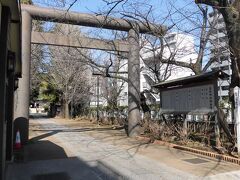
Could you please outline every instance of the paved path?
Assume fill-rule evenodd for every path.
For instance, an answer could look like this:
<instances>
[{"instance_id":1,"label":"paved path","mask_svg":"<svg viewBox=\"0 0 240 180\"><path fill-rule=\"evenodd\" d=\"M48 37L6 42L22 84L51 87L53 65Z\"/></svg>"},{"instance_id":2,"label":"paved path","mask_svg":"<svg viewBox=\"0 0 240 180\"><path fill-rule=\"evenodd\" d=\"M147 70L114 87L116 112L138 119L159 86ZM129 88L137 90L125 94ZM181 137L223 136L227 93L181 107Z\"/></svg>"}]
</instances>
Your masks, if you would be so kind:
<instances>
[{"instance_id":1,"label":"paved path","mask_svg":"<svg viewBox=\"0 0 240 180\"><path fill-rule=\"evenodd\" d=\"M31 121L32 128L31 135L33 136L32 143L25 148L25 161L21 163L13 163L8 166L7 180L46 180L55 179L59 180L102 179L134 179L138 180L177 179L229 179L240 179L240 166L228 163L222 162L174 149L163 146L149 144L144 142L140 142L134 139L127 138L123 132L118 130L111 130L104 128L93 129L84 124L82 126L71 124L67 125L56 119L35 119Z\"/></svg>"}]
</instances>

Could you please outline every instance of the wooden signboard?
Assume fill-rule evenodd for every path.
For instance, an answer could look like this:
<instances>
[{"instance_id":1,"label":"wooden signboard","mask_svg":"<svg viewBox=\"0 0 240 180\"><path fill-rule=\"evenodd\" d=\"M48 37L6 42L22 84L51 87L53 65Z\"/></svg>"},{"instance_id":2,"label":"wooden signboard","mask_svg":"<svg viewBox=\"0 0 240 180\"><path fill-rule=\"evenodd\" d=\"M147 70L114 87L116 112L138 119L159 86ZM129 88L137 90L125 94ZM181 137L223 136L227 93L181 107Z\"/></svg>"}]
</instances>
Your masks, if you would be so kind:
<instances>
[{"instance_id":1,"label":"wooden signboard","mask_svg":"<svg viewBox=\"0 0 240 180\"><path fill-rule=\"evenodd\" d=\"M214 84L206 84L208 85L203 85L191 87L173 89L167 90L163 90L161 93L161 112L166 113L181 113L185 114L192 113L205 113L214 112L215 110L215 97L214 88Z\"/></svg>"},{"instance_id":2,"label":"wooden signboard","mask_svg":"<svg viewBox=\"0 0 240 180\"><path fill-rule=\"evenodd\" d=\"M228 76L227 74L221 71L211 71L213 72L208 72L200 75L192 76L164 82L151 86L160 90L160 113L165 114L206 114L216 112L218 105L218 85L217 87L218 78L227 78Z\"/></svg>"}]
</instances>

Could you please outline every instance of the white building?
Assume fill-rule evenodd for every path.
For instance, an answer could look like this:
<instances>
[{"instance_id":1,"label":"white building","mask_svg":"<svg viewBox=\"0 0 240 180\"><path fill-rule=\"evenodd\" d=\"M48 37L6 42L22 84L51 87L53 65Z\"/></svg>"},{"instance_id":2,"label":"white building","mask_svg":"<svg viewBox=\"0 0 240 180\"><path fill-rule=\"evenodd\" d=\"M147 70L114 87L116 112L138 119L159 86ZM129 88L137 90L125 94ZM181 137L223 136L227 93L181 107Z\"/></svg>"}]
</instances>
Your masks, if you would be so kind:
<instances>
[{"instance_id":1,"label":"white building","mask_svg":"<svg viewBox=\"0 0 240 180\"><path fill-rule=\"evenodd\" d=\"M99 106L107 106L108 104L107 95L110 100L111 98L112 92L111 92L114 88L114 93L116 93L116 91L121 91L120 95L118 97L117 101L119 106L127 106L128 104L128 86L126 81L120 79L116 79L99 76L99 83L97 83L98 80L96 76L95 75L92 79L92 85L91 94L92 94L90 102L90 107L96 107L98 102L99 102ZM119 68L118 72L120 72L121 73L117 75L127 79L127 73L125 74L122 73L128 71L128 67L127 64L128 60L126 59L124 59L119 61L115 64L115 66L119 66ZM115 84L117 84L117 88L116 89ZM98 88L99 90L99 95L98 92Z\"/></svg>"},{"instance_id":2,"label":"white building","mask_svg":"<svg viewBox=\"0 0 240 180\"><path fill-rule=\"evenodd\" d=\"M163 53L163 58L169 60L174 57L174 60L182 62L190 63L190 62L194 63L195 62L197 58L197 54L194 49L194 39L192 36L184 34L176 33L169 33L164 37L165 41L165 45ZM179 78L189 76L194 74L191 69L177 66L175 65L170 65L164 64L160 66L160 71L163 76L160 80L170 80ZM156 76L155 78L153 73L149 70L149 64L147 66L146 63L151 63L146 60L144 60L144 63L142 60L141 66L143 70L142 69L141 76L141 91L142 91L146 89L150 89L150 84L153 84L149 81L156 82ZM159 102L159 100L160 100L158 95L152 94L152 98L149 96L148 98L155 99L155 102ZM148 59L148 57L154 56L150 54L143 54L143 59ZM166 68L168 68L167 76L165 78L164 76L166 73ZM143 49L143 53L147 51Z\"/></svg>"},{"instance_id":3,"label":"white building","mask_svg":"<svg viewBox=\"0 0 240 180\"><path fill-rule=\"evenodd\" d=\"M170 55L171 57L174 52L176 61L188 62L192 61L194 63L197 57L197 53L194 50L194 39L192 36L183 34L175 33L170 33L165 36L166 48L164 48L164 58L170 58ZM141 72L140 75L140 91L149 90L151 87L152 82L156 82L155 78L152 72L146 67L146 63L152 63L154 66L154 63L149 60L150 61L145 61L142 59L146 59L153 56L153 55L154 54L147 49L151 49L150 45L145 45L143 49L141 50L140 54L142 58L140 61ZM171 73L167 80L170 80L188 76L194 74L191 69L180 67L178 67L174 65L170 65L169 69L170 69ZM127 106L128 104L128 87L126 83L125 86L119 97L119 105L122 106ZM155 94L149 94L147 98L148 98L150 102L159 102L159 96ZM123 65L121 71L127 71L127 60L125 60L121 62ZM162 65L160 68L162 72L164 72L167 65Z\"/></svg>"},{"instance_id":4,"label":"white building","mask_svg":"<svg viewBox=\"0 0 240 180\"><path fill-rule=\"evenodd\" d=\"M101 85L103 81L104 79L106 79L101 76L94 76L91 78L92 86L91 93L92 95L90 99L90 107L97 107L98 103L100 107L101 106L106 106L107 104L107 100L101 96L103 90L102 89Z\"/></svg>"},{"instance_id":5,"label":"white building","mask_svg":"<svg viewBox=\"0 0 240 180\"><path fill-rule=\"evenodd\" d=\"M210 22L213 22L214 18L217 18L217 23L210 38L211 44L211 49L210 58L212 58L216 61L210 66L210 69L219 69L230 75L232 73L230 65L230 54L228 46L228 41L224 20L221 14L216 11L213 12L209 14ZM218 94L220 99L224 99L228 97L229 87L230 83L230 79L227 79L223 80L219 80L218 84L219 86L219 90Z\"/></svg>"},{"instance_id":6,"label":"white building","mask_svg":"<svg viewBox=\"0 0 240 180\"><path fill-rule=\"evenodd\" d=\"M118 105L121 106L127 106L128 104L128 85L126 81L123 85L122 90L118 98ZM128 70L128 64L127 66L128 60L126 59L124 59L120 61L120 72L127 72ZM119 80L118 83L119 86L121 86L123 82L123 80ZM121 76L125 78L126 78L129 76L126 74L122 75Z\"/></svg>"},{"instance_id":7,"label":"white building","mask_svg":"<svg viewBox=\"0 0 240 180\"><path fill-rule=\"evenodd\" d=\"M215 18L216 20L217 18L217 22L212 33L210 37L211 44L210 51L210 58L216 61L210 65L209 70L214 69L218 69L223 71L228 74L229 74L229 78L227 79L221 80L221 78L218 82L219 90L218 92L219 100L223 100L226 112L228 108L228 115L227 120L228 122L232 122L232 115L231 110L229 110L230 105L224 101L228 99L229 95L229 86L231 81L230 77L232 73L231 66L230 53L228 43L228 39L225 26L224 20L222 16L218 11L215 11L209 14L209 18L210 22L213 22Z\"/></svg>"}]
</instances>

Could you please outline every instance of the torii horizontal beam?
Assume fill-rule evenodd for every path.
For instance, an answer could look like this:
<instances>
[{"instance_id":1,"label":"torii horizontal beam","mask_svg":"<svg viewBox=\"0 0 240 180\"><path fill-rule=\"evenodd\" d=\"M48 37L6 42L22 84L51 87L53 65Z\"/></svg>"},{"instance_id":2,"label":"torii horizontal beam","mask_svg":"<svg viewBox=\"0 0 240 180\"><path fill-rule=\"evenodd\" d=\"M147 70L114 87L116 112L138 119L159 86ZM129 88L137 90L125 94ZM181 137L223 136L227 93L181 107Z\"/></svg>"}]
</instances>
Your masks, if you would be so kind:
<instances>
[{"instance_id":1,"label":"torii horizontal beam","mask_svg":"<svg viewBox=\"0 0 240 180\"><path fill-rule=\"evenodd\" d=\"M92 27L124 31L128 31L133 28L133 24L136 24L139 28L139 32L142 33L146 33L158 35L162 35L166 32L167 28L168 27L164 26L153 24L149 22L144 23L125 19L115 18L108 16L97 15L91 14L81 13L71 12L67 12L63 10L61 10L46 8L29 5L22 4L21 7L22 11L26 11L30 14L33 19L36 19L51 22L57 22L61 23L78 25Z\"/></svg>"},{"instance_id":2,"label":"torii horizontal beam","mask_svg":"<svg viewBox=\"0 0 240 180\"><path fill-rule=\"evenodd\" d=\"M93 38L83 37L78 38L69 36L64 36L51 33L37 32L32 32L31 39L31 43L34 44L43 44L48 45L63 46L81 48L95 49L111 51L125 52L129 52L129 47L128 42L124 41L117 40L111 41L97 39Z\"/></svg>"}]
</instances>

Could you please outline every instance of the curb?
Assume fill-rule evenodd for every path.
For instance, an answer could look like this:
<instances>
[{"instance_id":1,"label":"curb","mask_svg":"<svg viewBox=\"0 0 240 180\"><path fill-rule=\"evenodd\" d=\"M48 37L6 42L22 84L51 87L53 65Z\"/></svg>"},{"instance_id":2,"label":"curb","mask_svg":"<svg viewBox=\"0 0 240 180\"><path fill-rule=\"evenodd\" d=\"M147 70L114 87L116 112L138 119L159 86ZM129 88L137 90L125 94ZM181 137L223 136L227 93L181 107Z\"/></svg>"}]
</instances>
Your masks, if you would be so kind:
<instances>
[{"instance_id":1,"label":"curb","mask_svg":"<svg viewBox=\"0 0 240 180\"><path fill-rule=\"evenodd\" d=\"M177 149L194 153L206 156L217 159L217 160L221 160L232 163L240 165L240 159L224 155L210 152L196 149L187 147L174 144L158 140L155 140L153 144L156 144L166 146ZM150 138L141 136L137 136L136 139L139 140L150 140Z\"/></svg>"}]
</instances>

